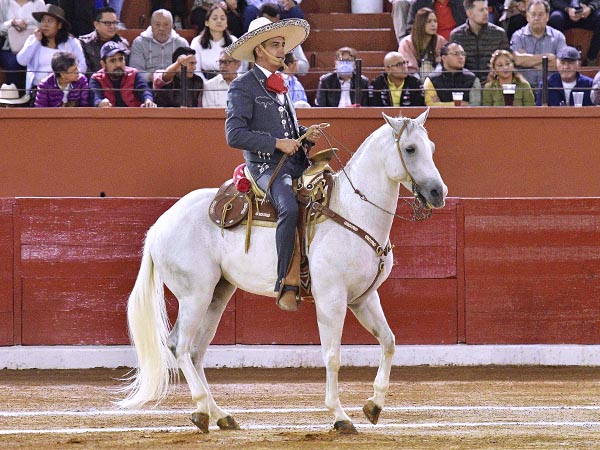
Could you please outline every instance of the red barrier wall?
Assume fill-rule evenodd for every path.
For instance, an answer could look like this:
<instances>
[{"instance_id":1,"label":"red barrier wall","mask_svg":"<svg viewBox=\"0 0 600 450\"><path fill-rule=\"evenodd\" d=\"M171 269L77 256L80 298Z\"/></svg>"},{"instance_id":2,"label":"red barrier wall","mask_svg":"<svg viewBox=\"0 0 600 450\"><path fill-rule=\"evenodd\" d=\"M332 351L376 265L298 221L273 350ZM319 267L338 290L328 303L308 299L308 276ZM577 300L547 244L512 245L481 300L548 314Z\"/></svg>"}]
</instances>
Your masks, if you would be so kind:
<instances>
[{"instance_id":1,"label":"red barrier wall","mask_svg":"<svg viewBox=\"0 0 600 450\"><path fill-rule=\"evenodd\" d=\"M395 263L391 276L380 290L382 305L399 344L513 344L600 343L600 198L576 198L572 199L450 199L445 209L436 212L428 222L413 223L396 220L392 233ZM175 200L167 198L20 198L0 200L0 345L127 344L125 310L127 297L137 274L145 231ZM305 304L297 314L278 311L273 300L238 291L228 306L214 342L220 344L299 344L319 342L313 305ZM376 342L349 313L342 342L367 344ZM176 317L176 301L169 296L171 317Z\"/></svg>"},{"instance_id":2,"label":"red barrier wall","mask_svg":"<svg viewBox=\"0 0 600 450\"><path fill-rule=\"evenodd\" d=\"M112 110L63 108L47 110L0 109L0 138L3 163L0 196L98 196L103 191L109 196L155 197L179 197L198 187L216 187L231 176L233 168L242 161L241 152L227 147L224 136L224 111L219 109L161 109L125 108ZM436 162L453 197L573 197L600 196L600 154L595 130L600 120L600 108L433 108L426 124L431 138L436 144ZM371 132L383 124L381 111L396 116L400 110L395 108L308 108L297 111L304 124L331 122L329 132L350 150L355 150ZM402 112L413 117L422 112L422 108L407 108ZM323 139L318 148L325 148L327 143Z\"/></svg>"}]
</instances>

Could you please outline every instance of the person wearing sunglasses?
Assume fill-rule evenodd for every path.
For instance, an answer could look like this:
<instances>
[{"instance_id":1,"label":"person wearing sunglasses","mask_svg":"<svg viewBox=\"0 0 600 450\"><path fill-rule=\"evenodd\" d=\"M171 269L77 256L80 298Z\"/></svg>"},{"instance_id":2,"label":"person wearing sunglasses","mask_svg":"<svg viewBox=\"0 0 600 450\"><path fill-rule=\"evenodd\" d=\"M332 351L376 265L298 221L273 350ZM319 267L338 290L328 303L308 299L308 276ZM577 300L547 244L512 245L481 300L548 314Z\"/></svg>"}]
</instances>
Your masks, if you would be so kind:
<instances>
[{"instance_id":1,"label":"person wearing sunglasses","mask_svg":"<svg viewBox=\"0 0 600 450\"><path fill-rule=\"evenodd\" d=\"M424 106L424 100L422 87L419 79L413 76L408 73L408 61L400 52L388 52L384 58L384 72L372 81L369 86L369 106L381 106L385 107L390 106L398 107L417 106Z\"/></svg>"},{"instance_id":2,"label":"person wearing sunglasses","mask_svg":"<svg viewBox=\"0 0 600 450\"><path fill-rule=\"evenodd\" d=\"M87 66L88 78L94 73L100 70L100 49L106 42L110 41L119 42L129 49L131 44L117 33L119 22L116 10L110 7L106 7L96 11L95 15L94 26L95 30L90 33L79 37L86 60Z\"/></svg>"}]
</instances>

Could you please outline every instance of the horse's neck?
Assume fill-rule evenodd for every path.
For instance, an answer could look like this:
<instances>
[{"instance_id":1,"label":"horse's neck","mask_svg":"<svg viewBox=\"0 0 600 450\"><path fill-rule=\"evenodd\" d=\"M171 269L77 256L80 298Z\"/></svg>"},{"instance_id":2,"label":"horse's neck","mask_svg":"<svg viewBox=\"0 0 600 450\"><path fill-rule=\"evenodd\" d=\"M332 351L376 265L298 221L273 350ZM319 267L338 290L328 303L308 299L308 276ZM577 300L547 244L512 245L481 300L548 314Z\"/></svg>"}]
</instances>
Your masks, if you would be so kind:
<instances>
[{"instance_id":1,"label":"horse's neck","mask_svg":"<svg viewBox=\"0 0 600 450\"><path fill-rule=\"evenodd\" d=\"M387 177L385 169L379 155L373 154L373 147L381 144L375 141L370 144L371 150L367 149L356 155L346 169L347 177L342 171L338 175L338 185L335 209L342 216L359 226L372 235L383 245L387 242L393 221L393 216L379 208L389 211L395 211L399 192L399 183L394 182ZM367 199L379 207L374 206L363 200L354 192L354 188L358 189Z\"/></svg>"}]
</instances>

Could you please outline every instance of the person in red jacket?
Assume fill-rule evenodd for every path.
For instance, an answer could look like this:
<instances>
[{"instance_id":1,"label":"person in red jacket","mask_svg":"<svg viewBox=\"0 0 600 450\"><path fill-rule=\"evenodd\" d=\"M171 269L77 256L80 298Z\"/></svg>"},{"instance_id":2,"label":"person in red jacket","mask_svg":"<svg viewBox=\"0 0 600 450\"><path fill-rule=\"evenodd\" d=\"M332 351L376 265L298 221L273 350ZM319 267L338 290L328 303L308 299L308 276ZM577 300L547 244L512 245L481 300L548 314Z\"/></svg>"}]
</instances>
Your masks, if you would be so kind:
<instances>
[{"instance_id":1,"label":"person in red jacket","mask_svg":"<svg viewBox=\"0 0 600 450\"><path fill-rule=\"evenodd\" d=\"M90 80L90 103L97 107L156 107L152 93L145 79L136 69L126 66L125 57L130 51L120 42L109 41L102 46L100 52L102 69L93 74Z\"/></svg>"}]
</instances>

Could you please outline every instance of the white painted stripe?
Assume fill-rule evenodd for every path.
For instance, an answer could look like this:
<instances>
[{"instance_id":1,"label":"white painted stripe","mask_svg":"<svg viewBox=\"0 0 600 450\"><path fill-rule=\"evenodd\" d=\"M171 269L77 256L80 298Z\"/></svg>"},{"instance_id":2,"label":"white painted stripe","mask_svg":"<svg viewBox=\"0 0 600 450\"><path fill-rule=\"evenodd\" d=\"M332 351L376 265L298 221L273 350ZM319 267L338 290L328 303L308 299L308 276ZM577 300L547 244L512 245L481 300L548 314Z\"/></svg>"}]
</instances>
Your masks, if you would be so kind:
<instances>
[{"instance_id":1,"label":"white painted stripe","mask_svg":"<svg viewBox=\"0 0 600 450\"><path fill-rule=\"evenodd\" d=\"M464 428L497 427L501 428L510 427L535 427L539 428L554 427L600 427L600 422L592 421L509 421L495 421L493 422L434 422L412 423L389 423L377 425L355 424L355 428L370 430L403 429L454 428ZM184 432L197 431L197 428L192 426L180 427L123 427L101 428L69 428L47 429L14 429L0 430L0 435L83 434L98 433L152 432ZM276 424L278 425L263 424L243 426L241 431L262 431L288 429L310 430L330 429L331 425L314 424L286 425ZM218 430L217 426L211 426L210 430Z\"/></svg>"},{"instance_id":2,"label":"white painted stripe","mask_svg":"<svg viewBox=\"0 0 600 450\"><path fill-rule=\"evenodd\" d=\"M600 345L397 345L393 363L398 366L411 366L428 365L432 366L515 365L590 366L600 366ZM15 346L0 348L0 369L81 369L97 367L115 368L120 367L132 367L136 365L135 351L129 346ZM233 368L248 367L271 368L302 367L324 367L319 345L214 345L209 347L205 360L205 368ZM374 367L378 365L381 353L378 345L344 345L342 349L342 362L345 367Z\"/></svg>"},{"instance_id":3,"label":"white painted stripe","mask_svg":"<svg viewBox=\"0 0 600 450\"><path fill-rule=\"evenodd\" d=\"M425 405L421 406L384 406L383 410L387 412L449 411L459 411L463 412L474 411L502 411L517 412L540 411L600 411L600 405L539 405L527 406L493 405L448 406L442 405ZM172 415L192 414L193 410L189 409L149 409L147 410L104 410L70 411L55 410L47 411L0 411L0 417L84 417L101 416ZM256 408L238 409L234 408L226 410L232 414L279 414L328 412L327 408ZM346 407L345 411L362 411L362 407Z\"/></svg>"}]
</instances>

